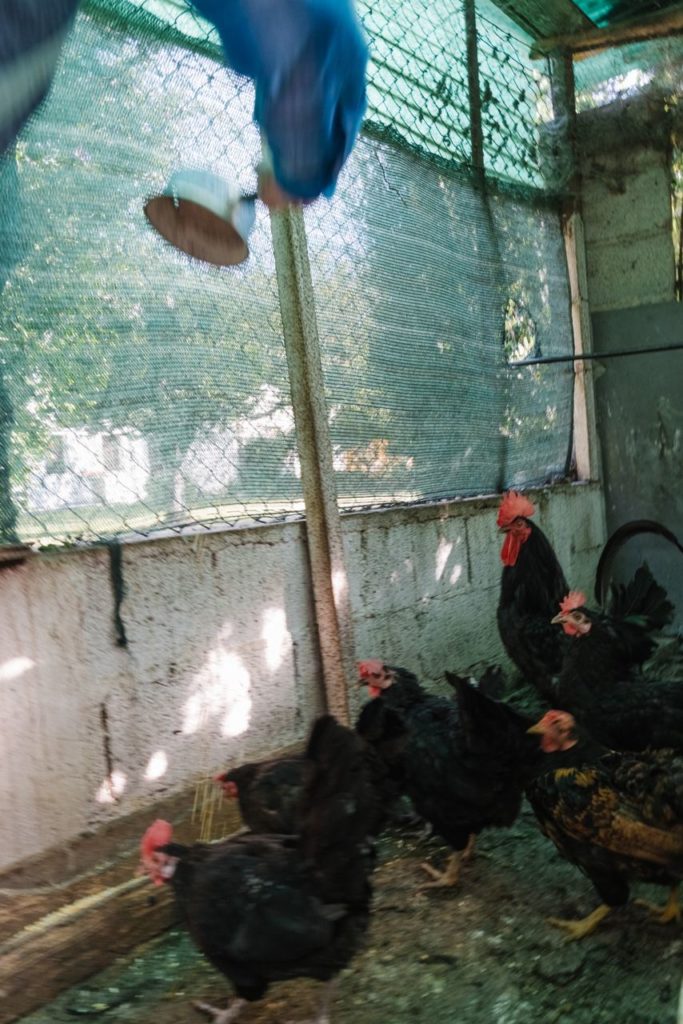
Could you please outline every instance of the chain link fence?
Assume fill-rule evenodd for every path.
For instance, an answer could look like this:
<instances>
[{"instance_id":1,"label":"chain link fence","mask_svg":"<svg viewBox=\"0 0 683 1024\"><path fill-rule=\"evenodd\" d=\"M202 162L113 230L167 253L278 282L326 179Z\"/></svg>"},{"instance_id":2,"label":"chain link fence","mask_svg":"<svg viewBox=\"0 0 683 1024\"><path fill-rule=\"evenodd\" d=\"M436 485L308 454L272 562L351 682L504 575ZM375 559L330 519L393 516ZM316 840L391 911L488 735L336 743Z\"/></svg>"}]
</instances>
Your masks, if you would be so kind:
<instances>
[{"instance_id":1,"label":"chain link fence","mask_svg":"<svg viewBox=\"0 0 683 1024\"><path fill-rule=\"evenodd\" d=\"M0 310L4 387L12 409L11 473L13 510L5 511L5 525L27 541L73 540L246 519L264 521L300 502L300 484L295 472L295 446L268 218L260 209L249 264L228 273L192 261L172 249L150 230L142 214L143 198L162 189L174 167L190 162L219 172L228 164L244 187L253 189L261 142L251 119L253 88L210 57L152 23L120 21L93 5L78 17L49 100L4 168L2 210L18 212L0 222L0 248L13 265L4 268Z\"/></svg>"},{"instance_id":2,"label":"chain link fence","mask_svg":"<svg viewBox=\"0 0 683 1024\"><path fill-rule=\"evenodd\" d=\"M90 0L79 14L48 101L0 168L0 541L60 544L278 519L303 513L299 466L267 211L260 207L247 264L226 270L196 264L167 246L146 224L141 205L181 165L233 173L245 191L253 191L261 142L252 121L252 86L221 65L218 37L179 0ZM466 32L461 5L443 0L365 0L358 6L373 44L366 129L331 201L316 204L305 213L340 502L360 508L472 494L555 479L570 468L572 372L508 366L513 357L571 352L572 342L564 252L551 163L543 157L543 128L551 122L549 69L526 58L527 44L488 8L477 20L483 154L489 187L483 192L472 175Z\"/></svg>"}]
</instances>

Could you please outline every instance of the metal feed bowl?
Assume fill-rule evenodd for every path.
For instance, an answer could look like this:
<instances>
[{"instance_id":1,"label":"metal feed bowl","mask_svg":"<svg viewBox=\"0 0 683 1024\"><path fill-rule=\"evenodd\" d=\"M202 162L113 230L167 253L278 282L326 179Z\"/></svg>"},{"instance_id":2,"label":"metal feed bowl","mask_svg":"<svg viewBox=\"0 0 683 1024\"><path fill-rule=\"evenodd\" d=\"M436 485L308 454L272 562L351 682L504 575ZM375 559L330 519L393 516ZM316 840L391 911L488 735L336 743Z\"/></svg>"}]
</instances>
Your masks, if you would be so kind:
<instances>
[{"instance_id":1,"label":"metal feed bowl","mask_svg":"<svg viewBox=\"0 0 683 1024\"><path fill-rule=\"evenodd\" d=\"M249 254L248 239L255 220L255 195L244 196L233 183L208 172L195 170L183 170L174 173L162 194L150 198L144 206L145 215L154 228L173 246L194 258L219 266L235 266L246 260Z\"/></svg>"}]
</instances>

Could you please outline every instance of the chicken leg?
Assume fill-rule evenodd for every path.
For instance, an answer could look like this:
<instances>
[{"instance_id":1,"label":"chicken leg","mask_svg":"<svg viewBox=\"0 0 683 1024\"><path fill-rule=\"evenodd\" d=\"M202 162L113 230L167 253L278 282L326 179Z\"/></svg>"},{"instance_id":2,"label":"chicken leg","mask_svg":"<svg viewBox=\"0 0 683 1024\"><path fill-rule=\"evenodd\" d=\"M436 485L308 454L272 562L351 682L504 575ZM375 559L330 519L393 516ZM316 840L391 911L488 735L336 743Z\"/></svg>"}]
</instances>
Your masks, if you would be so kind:
<instances>
[{"instance_id":1,"label":"chicken leg","mask_svg":"<svg viewBox=\"0 0 683 1024\"><path fill-rule=\"evenodd\" d=\"M206 1003L201 1001L196 1001L193 1003L194 1007L211 1018L214 1024L231 1024L235 1021L246 1005L246 1000L238 998L232 1001L226 1009L221 1010Z\"/></svg>"},{"instance_id":2,"label":"chicken leg","mask_svg":"<svg viewBox=\"0 0 683 1024\"><path fill-rule=\"evenodd\" d=\"M593 912L583 919L577 920L568 920L551 917L546 919L547 923L555 927L563 929L569 933L569 940L574 941L578 940L592 933L603 919L611 912L611 908L606 904L600 904Z\"/></svg>"},{"instance_id":3,"label":"chicken leg","mask_svg":"<svg viewBox=\"0 0 683 1024\"><path fill-rule=\"evenodd\" d=\"M662 907L641 899L634 901L635 903L648 909L653 920L661 924L680 921L683 915L683 909L680 904L678 894L678 884L671 888L667 903Z\"/></svg>"},{"instance_id":4,"label":"chicken leg","mask_svg":"<svg viewBox=\"0 0 683 1024\"><path fill-rule=\"evenodd\" d=\"M441 872L425 861L419 866L434 880L420 886L419 891L437 888L453 887L459 882L461 867L472 857L476 836L471 834L464 850L453 852L449 857L445 871Z\"/></svg>"}]
</instances>

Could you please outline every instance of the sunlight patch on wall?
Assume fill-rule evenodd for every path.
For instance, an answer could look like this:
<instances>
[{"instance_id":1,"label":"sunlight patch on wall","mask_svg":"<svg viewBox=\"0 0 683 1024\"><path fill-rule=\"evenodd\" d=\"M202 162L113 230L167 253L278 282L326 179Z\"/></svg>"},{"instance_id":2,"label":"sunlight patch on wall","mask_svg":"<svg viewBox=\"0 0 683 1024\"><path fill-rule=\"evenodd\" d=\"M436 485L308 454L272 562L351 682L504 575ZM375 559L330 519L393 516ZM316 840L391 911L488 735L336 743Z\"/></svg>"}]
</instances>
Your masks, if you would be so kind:
<instances>
[{"instance_id":1,"label":"sunlight patch on wall","mask_svg":"<svg viewBox=\"0 0 683 1024\"><path fill-rule=\"evenodd\" d=\"M445 571L448 560L453 549L453 542L447 540L441 536L436 553L436 572L435 577L436 581L440 581Z\"/></svg>"},{"instance_id":2,"label":"sunlight patch on wall","mask_svg":"<svg viewBox=\"0 0 683 1024\"><path fill-rule=\"evenodd\" d=\"M9 659L0 666L0 682L8 682L18 678L30 670L36 665L35 661L28 657L22 656Z\"/></svg>"},{"instance_id":3,"label":"sunlight patch on wall","mask_svg":"<svg viewBox=\"0 0 683 1024\"><path fill-rule=\"evenodd\" d=\"M291 636L287 628L286 617L284 610L274 608L265 610L262 634L265 646L264 653L266 664L271 671L277 670L281 665L291 644Z\"/></svg>"},{"instance_id":4,"label":"sunlight patch on wall","mask_svg":"<svg viewBox=\"0 0 683 1024\"><path fill-rule=\"evenodd\" d=\"M101 804L112 804L117 802L125 790L127 783L127 777L124 772L117 769L111 773L111 775L103 780L96 794L96 801Z\"/></svg>"},{"instance_id":5,"label":"sunlight patch on wall","mask_svg":"<svg viewBox=\"0 0 683 1024\"><path fill-rule=\"evenodd\" d=\"M348 584L346 572L342 569L337 569L332 574L332 586L335 599L338 600L348 592Z\"/></svg>"},{"instance_id":6,"label":"sunlight patch on wall","mask_svg":"<svg viewBox=\"0 0 683 1024\"><path fill-rule=\"evenodd\" d=\"M250 695L250 674L238 654L220 648L211 652L204 667L196 678L195 691L185 703L182 730L185 735L192 735L203 729L212 721L219 720L221 734L226 737L235 737L245 732L249 726L252 703Z\"/></svg>"},{"instance_id":7,"label":"sunlight patch on wall","mask_svg":"<svg viewBox=\"0 0 683 1024\"><path fill-rule=\"evenodd\" d=\"M162 777L166 772L168 768L168 758L166 754L163 750L158 750L151 756L144 774L144 778L148 781L155 781Z\"/></svg>"}]
</instances>

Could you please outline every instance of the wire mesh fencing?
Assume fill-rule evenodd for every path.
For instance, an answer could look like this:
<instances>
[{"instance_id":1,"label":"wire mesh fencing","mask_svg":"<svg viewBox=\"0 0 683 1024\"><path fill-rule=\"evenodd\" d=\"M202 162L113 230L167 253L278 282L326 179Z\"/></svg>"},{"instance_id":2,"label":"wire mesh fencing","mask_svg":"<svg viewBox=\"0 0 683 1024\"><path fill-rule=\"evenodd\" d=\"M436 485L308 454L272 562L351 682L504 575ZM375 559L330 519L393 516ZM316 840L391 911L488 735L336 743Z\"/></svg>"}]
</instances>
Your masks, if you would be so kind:
<instances>
[{"instance_id":1,"label":"wire mesh fencing","mask_svg":"<svg viewBox=\"0 0 683 1024\"><path fill-rule=\"evenodd\" d=\"M340 192L328 207L311 207L306 217L339 496L343 506L357 508L494 492L506 486L543 482L568 472L573 375L544 367L512 368L508 362L527 355L568 353L572 345L562 232L556 210L502 194L487 201L468 179L441 171L379 142L365 139L359 144Z\"/></svg>"},{"instance_id":2,"label":"wire mesh fencing","mask_svg":"<svg viewBox=\"0 0 683 1024\"><path fill-rule=\"evenodd\" d=\"M166 245L147 225L141 208L146 197L161 190L175 168L187 165L233 175L247 193L253 189L261 142L252 121L253 86L222 66L217 35L180 0L89 0L79 14L50 97L0 169L0 540L50 544L255 522L302 514L300 472L268 217L260 207L246 265L222 270L193 262ZM472 176L471 103L464 8L446 0L360 0L359 9L372 43L366 131L342 176L336 196L305 211L339 494L344 507L365 507L471 494L554 479L567 471L571 437L571 373L508 366L510 357L571 350L568 294L553 167L543 153L544 132L551 120L549 68L526 59L527 43L489 10L477 20L483 159L490 186L484 193Z\"/></svg>"},{"instance_id":3,"label":"wire mesh fencing","mask_svg":"<svg viewBox=\"0 0 683 1024\"><path fill-rule=\"evenodd\" d=\"M162 189L174 167L188 163L219 171L228 163L242 186L253 189L261 141L251 120L253 88L207 55L163 36L132 30L95 8L79 15L50 98L4 167L0 248L5 258L0 313L4 396L12 411L11 508L4 513L5 526L27 541L72 540L242 519L265 521L301 499L268 218L260 211L248 266L226 272L192 261L165 244L147 225L141 208L145 197Z\"/></svg>"}]
</instances>

